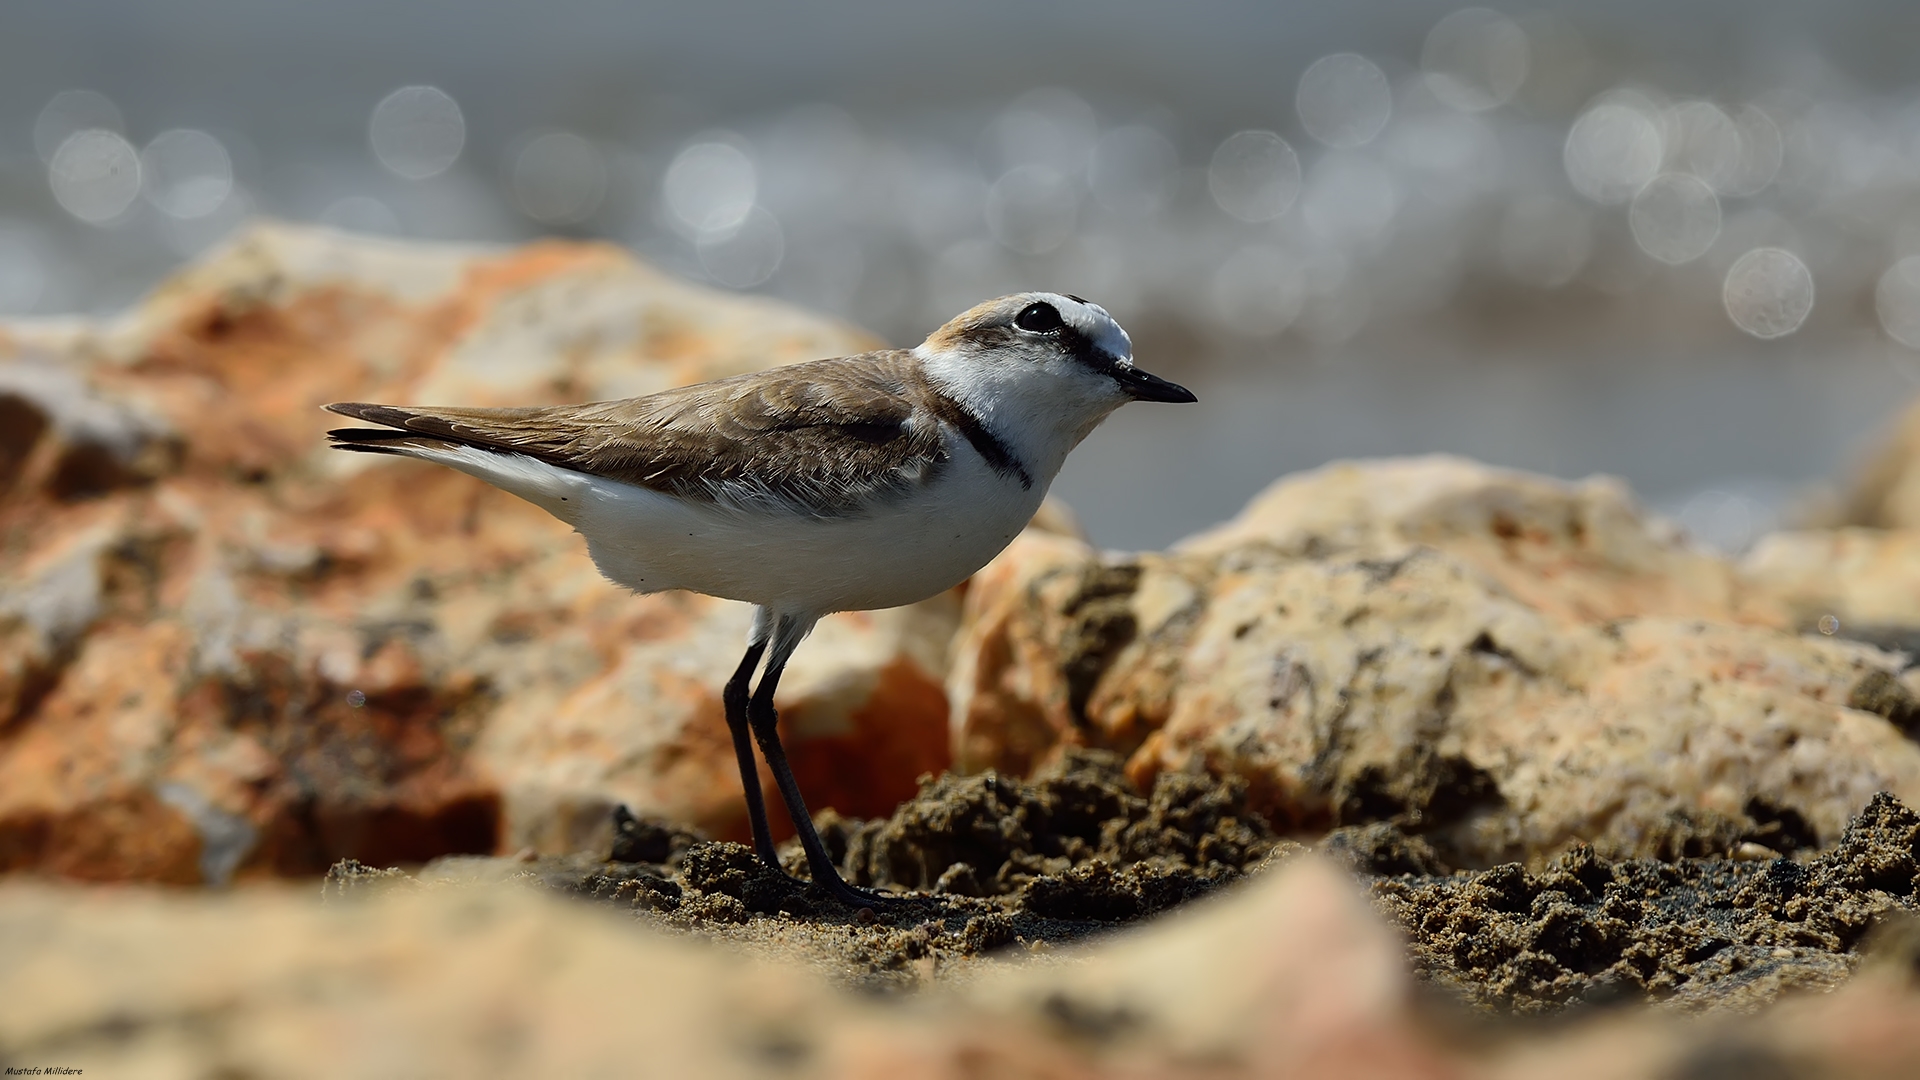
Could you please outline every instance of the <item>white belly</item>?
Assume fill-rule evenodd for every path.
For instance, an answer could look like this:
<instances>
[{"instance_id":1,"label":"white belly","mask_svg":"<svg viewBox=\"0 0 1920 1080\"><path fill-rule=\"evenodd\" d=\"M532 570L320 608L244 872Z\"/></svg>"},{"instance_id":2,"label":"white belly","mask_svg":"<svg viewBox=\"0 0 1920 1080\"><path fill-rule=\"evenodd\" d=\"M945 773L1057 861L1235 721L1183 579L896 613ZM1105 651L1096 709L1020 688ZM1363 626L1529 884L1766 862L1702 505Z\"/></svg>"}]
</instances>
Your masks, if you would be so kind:
<instances>
[{"instance_id":1,"label":"white belly","mask_svg":"<svg viewBox=\"0 0 1920 1080\"><path fill-rule=\"evenodd\" d=\"M1001 551L1032 518L1045 494L1049 473L1028 489L994 472L974 453L956 453L931 483L863 515L822 520L770 507L737 507L682 500L648 489L562 469L529 457L460 447L414 450L414 454L468 472L546 509L584 535L596 565L611 581L643 593L680 589L763 605L783 613L816 616L834 611L877 609L914 603L958 584Z\"/></svg>"},{"instance_id":2,"label":"white belly","mask_svg":"<svg viewBox=\"0 0 1920 1080\"><path fill-rule=\"evenodd\" d=\"M764 605L779 611L812 613L892 607L916 602L958 584L1001 551L1030 520L1045 493L1040 484L1028 491L996 474L969 454L953 459L932 484L864 515L822 520L778 511L686 502L646 489L590 477L579 510L569 519L587 539L594 562L611 580L640 592L682 589Z\"/></svg>"}]
</instances>

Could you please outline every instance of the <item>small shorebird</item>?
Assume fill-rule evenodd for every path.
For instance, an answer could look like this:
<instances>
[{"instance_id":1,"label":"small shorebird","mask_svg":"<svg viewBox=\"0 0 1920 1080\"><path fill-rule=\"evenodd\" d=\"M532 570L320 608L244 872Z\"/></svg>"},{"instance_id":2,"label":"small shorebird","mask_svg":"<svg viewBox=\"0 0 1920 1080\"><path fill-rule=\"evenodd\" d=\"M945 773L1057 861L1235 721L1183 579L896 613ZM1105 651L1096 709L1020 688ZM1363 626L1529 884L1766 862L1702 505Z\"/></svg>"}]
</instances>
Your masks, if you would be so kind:
<instances>
[{"instance_id":1,"label":"small shorebird","mask_svg":"<svg viewBox=\"0 0 1920 1080\"><path fill-rule=\"evenodd\" d=\"M805 362L621 401L520 408L407 407L343 402L325 408L380 427L331 430L337 449L412 456L464 471L544 508L583 535L596 566L612 581L640 593L684 589L756 604L746 652L722 693L758 857L778 869L749 736L758 742L803 845L813 879L845 903L868 907L890 899L844 883L814 828L777 733L774 691L794 649L824 613L912 604L960 583L1004 548L1031 519L1069 452L1115 409L1128 401L1192 402L1190 391L1134 367L1129 337L1104 309L1074 296L1025 292L981 304L952 320L914 348Z\"/></svg>"}]
</instances>

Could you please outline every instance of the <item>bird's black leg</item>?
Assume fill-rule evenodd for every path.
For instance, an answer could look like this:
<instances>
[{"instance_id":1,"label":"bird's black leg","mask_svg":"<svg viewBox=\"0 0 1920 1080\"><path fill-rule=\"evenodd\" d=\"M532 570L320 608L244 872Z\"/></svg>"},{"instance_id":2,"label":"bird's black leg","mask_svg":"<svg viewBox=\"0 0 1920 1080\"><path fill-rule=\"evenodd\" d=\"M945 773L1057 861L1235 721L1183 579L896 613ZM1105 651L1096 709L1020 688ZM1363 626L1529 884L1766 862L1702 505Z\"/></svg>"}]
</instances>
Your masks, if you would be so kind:
<instances>
[{"instance_id":1,"label":"bird's black leg","mask_svg":"<svg viewBox=\"0 0 1920 1080\"><path fill-rule=\"evenodd\" d=\"M748 706L749 722L762 754L768 762L807 857L813 880L842 902L856 908L871 908L899 902L902 898L876 893L850 885L841 877L813 824L779 738L773 697L788 657L804 631L796 632L794 621L783 617L776 629L772 655Z\"/></svg>"},{"instance_id":2,"label":"bird's black leg","mask_svg":"<svg viewBox=\"0 0 1920 1080\"><path fill-rule=\"evenodd\" d=\"M781 868L772 838L751 743L748 715L750 678L767 646L763 638L750 644L740 664L724 688L723 702L740 772L755 850L762 861L775 869Z\"/></svg>"}]
</instances>

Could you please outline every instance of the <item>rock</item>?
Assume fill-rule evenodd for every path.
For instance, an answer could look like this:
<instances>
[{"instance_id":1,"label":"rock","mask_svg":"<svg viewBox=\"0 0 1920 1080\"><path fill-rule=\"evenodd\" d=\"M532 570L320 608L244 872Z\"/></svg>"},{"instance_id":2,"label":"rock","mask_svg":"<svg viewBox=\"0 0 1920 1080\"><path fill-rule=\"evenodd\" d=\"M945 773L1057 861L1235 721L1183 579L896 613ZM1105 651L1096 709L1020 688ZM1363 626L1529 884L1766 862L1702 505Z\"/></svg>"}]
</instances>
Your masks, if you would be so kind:
<instances>
[{"instance_id":1,"label":"rock","mask_svg":"<svg viewBox=\"0 0 1920 1080\"><path fill-rule=\"evenodd\" d=\"M345 864L318 890L249 883L224 892L0 884L0 1048L9 1059L106 1075L408 1076L575 1075L795 1076L1256 1077L1386 1077L1907 1076L1920 1046L1920 1004L1912 923L1889 917L1869 942L1863 973L1830 993L1789 997L1754 1014L1682 1019L1683 1002L1658 1012L1586 1002L1552 1025L1485 1024L1411 982L1399 942L1355 883L1326 861L1299 853L1233 891L1197 902L1149 925L1043 953L1017 938L1005 916L950 917L980 947L1001 950L961 969L965 977L886 1002L831 981L832 964L775 957L796 925L780 914L750 917L782 928L748 949L651 929L635 916L555 897L511 860L446 860L421 878ZM1513 866L1458 886L1462 901L1499 913L1531 900L1526 940L1568 956L1599 928L1568 919L1567 904L1621 909L1640 892L1595 876L1604 869L1585 853L1535 877ZM1747 985L1768 979L1777 945L1728 981ZM942 925L936 918L911 929L871 931L922 942ZM756 869L746 849L735 849L719 876ZM1648 958L1711 967L1714 955ZM1508 946L1498 921L1476 940ZM1888 843L1891 803L1871 830ZM833 926L843 951L854 934Z\"/></svg>"},{"instance_id":2,"label":"rock","mask_svg":"<svg viewBox=\"0 0 1920 1080\"><path fill-rule=\"evenodd\" d=\"M1914 404L1897 418L1859 469L1839 486L1839 491L1809 524L1831 527L1857 526L1871 529L1892 530L1920 527L1920 404Z\"/></svg>"},{"instance_id":3,"label":"rock","mask_svg":"<svg viewBox=\"0 0 1920 1080\"><path fill-rule=\"evenodd\" d=\"M1723 850L1750 841L1772 846L1785 821L1797 845L1831 842L1877 790L1920 797L1920 749L1886 712L1853 707L1860 682L1897 672L1897 658L1856 642L1790 634L1786 607L1723 563L1642 522L1610 483L1574 485L1433 460L1343 465L1276 486L1237 521L1161 555L1102 555L1072 540L1026 534L973 580L949 686L958 759L969 767L1024 772L1069 745L1126 753L1134 780L1201 765L1248 781L1254 809L1293 831L1393 820L1459 866L1542 859L1583 838L1616 855Z\"/></svg>"},{"instance_id":4,"label":"rock","mask_svg":"<svg viewBox=\"0 0 1920 1080\"><path fill-rule=\"evenodd\" d=\"M1804 628L1878 643L1912 652L1920 645L1920 529L1879 529L1851 526L1825 530L1802 530L1777 533L1761 538L1742 563L1746 575L1784 599L1796 624Z\"/></svg>"},{"instance_id":5,"label":"rock","mask_svg":"<svg viewBox=\"0 0 1920 1080\"><path fill-rule=\"evenodd\" d=\"M14 1059L111 1074L480 1076L484 1075L869 1076L1016 1075L1037 1077L1453 1075L1453 1055L1414 1019L1396 943L1349 880L1327 867L1300 859L1252 887L1165 924L1039 965L986 970L969 989L880 1004L831 985L797 965L759 960L640 928L632 920L541 896L535 888L451 882L379 885L376 873L328 901L250 885L221 896L1 885L0 1046Z\"/></svg>"},{"instance_id":6,"label":"rock","mask_svg":"<svg viewBox=\"0 0 1920 1080\"><path fill-rule=\"evenodd\" d=\"M1572 483L1443 455L1337 463L1274 482L1230 522L1180 542L1175 551L1205 556L1256 547L1307 558L1402 549L1414 545L1445 551L1527 605L1557 620L1591 623L1632 616L1667 615L1774 626L1787 626L1786 613L1770 594L1752 588L1728 562L1688 545L1677 529L1644 515L1622 483L1602 476Z\"/></svg>"},{"instance_id":7,"label":"rock","mask_svg":"<svg viewBox=\"0 0 1920 1080\"><path fill-rule=\"evenodd\" d=\"M539 510L451 470L328 452L328 400L530 403L613 397L873 345L861 333L774 303L676 283L609 247L563 243L488 251L370 240L304 228L263 226L180 275L125 317L102 322L0 324L0 867L103 880L222 881L233 875L316 874L343 856L385 866L454 852L565 851L611 843L611 807L664 814L724 837L744 837L744 810L718 695L743 646L746 607L683 594L635 598L598 577L577 537ZM817 806L880 815L948 761L943 678L959 601L950 595L901 611L828 618L791 667L778 701L802 783Z\"/></svg>"},{"instance_id":8,"label":"rock","mask_svg":"<svg viewBox=\"0 0 1920 1080\"><path fill-rule=\"evenodd\" d=\"M1821 496L1799 516L1798 528L1761 537L1742 563L1743 574L1783 599L1796 626L1876 643L1912 654L1920 653L1920 405L1906 411L1869 459L1837 492Z\"/></svg>"},{"instance_id":9,"label":"rock","mask_svg":"<svg viewBox=\"0 0 1920 1080\"><path fill-rule=\"evenodd\" d=\"M1300 856L1229 895L1198 902L1150 926L1068 954L1058 964L984 974L963 990L976 1007L1010 1017L1043 1016L1057 1032L1082 1039L1115 1064L1125 1061L1141 1075L1156 1075L1180 1062L1240 1062L1251 1076L1424 1076L1450 1072L1435 1040L1416 1021L1400 940L1382 924L1366 897L1344 873L1312 856Z\"/></svg>"}]
</instances>

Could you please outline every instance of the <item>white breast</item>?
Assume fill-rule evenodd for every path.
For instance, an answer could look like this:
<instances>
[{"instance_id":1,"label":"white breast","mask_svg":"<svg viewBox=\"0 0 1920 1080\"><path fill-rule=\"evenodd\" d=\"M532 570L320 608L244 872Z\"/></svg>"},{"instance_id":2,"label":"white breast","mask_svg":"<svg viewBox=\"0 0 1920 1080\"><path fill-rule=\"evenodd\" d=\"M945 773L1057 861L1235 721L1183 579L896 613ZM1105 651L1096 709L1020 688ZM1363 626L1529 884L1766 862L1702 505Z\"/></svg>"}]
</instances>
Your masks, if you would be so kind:
<instances>
[{"instance_id":1,"label":"white breast","mask_svg":"<svg viewBox=\"0 0 1920 1080\"><path fill-rule=\"evenodd\" d=\"M743 506L684 500L657 491L560 468L527 456L455 446L415 449L414 455L465 471L544 508L582 533L597 567L613 582L642 593L684 589L800 614L893 607L917 602L960 583L1005 547L1036 513L1051 477L1042 475L1030 489L992 470L962 439L954 436L947 464L923 483L864 514L820 520L770 502Z\"/></svg>"},{"instance_id":2,"label":"white breast","mask_svg":"<svg viewBox=\"0 0 1920 1080\"><path fill-rule=\"evenodd\" d=\"M585 536L596 564L612 580L642 593L679 588L768 606L777 610L814 613L891 607L916 602L958 584L1002 550L1029 521L1045 494L1042 484L1031 490L995 473L969 449L958 453L928 482L866 514L824 520L766 506L738 507L686 501L644 488L592 477L572 524Z\"/></svg>"}]
</instances>

